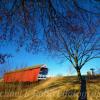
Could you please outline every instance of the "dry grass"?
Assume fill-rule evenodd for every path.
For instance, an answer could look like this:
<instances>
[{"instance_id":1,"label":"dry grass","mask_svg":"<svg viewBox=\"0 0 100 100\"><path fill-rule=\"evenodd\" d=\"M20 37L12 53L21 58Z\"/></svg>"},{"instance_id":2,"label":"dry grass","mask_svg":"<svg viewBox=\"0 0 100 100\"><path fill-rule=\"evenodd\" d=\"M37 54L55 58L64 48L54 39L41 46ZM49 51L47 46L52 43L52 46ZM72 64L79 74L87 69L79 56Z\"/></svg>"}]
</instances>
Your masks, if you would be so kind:
<instances>
[{"instance_id":1,"label":"dry grass","mask_svg":"<svg viewBox=\"0 0 100 100\"><path fill-rule=\"evenodd\" d=\"M69 78L65 77L57 77L53 78L50 78L44 81L38 82L40 83L31 84L29 85L28 86L29 87L25 88L22 86L26 86L28 85L25 85L26 84L22 85L23 84L18 85L17 84L17 88L16 88L16 84L10 84L10 85L8 84L10 86L7 86L7 84L5 86L7 93L9 93L8 90L10 89L10 94L12 90L13 95L12 95L8 98L6 99L9 100L34 100L32 99L37 100L67 100L65 99L70 100L78 100L79 91L80 89L80 85L77 81L75 77L69 77L71 78L67 77ZM5 92L5 95L0 100L5 100L5 99L7 95ZM12 88L14 89L9 88L7 91L7 87L14 87Z\"/></svg>"},{"instance_id":2,"label":"dry grass","mask_svg":"<svg viewBox=\"0 0 100 100\"><path fill-rule=\"evenodd\" d=\"M24 97L20 97L16 99L18 100L34 100L32 99L39 100L67 100L65 99L70 100L77 100L78 98L79 88L79 84L76 84L76 85L67 81L67 79L63 78L50 78L52 79L48 79L48 81L46 81L37 86L27 92L29 93L25 95L27 96L23 98Z\"/></svg>"},{"instance_id":3,"label":"dry grass","mask_svg":"<svg viewBox=\"0 0 100 100\"><path fill-rule=\"evenodd\" d=\"M35 83L9 83L9 84L7 83L3 83L1 79L0 86L0 100L78 100L80 89L80 84L77 80L76 77L52 77L54 78L49 78L46 80ZM87 82L87 100L100 100L100 77L96 78L94 78L88 81Z\"/></svg>"},{"instance_id":4,"label":"dry grass","mask_svg":"<svg viewBox=\"0 0 100 100\"><path fill-rule=\"evenodd\" d=\"M87 84L87 96L88 100L100 100L100 76L99 78L95 78L93 79L88 81Z\"/></svg>"}]
</instances>

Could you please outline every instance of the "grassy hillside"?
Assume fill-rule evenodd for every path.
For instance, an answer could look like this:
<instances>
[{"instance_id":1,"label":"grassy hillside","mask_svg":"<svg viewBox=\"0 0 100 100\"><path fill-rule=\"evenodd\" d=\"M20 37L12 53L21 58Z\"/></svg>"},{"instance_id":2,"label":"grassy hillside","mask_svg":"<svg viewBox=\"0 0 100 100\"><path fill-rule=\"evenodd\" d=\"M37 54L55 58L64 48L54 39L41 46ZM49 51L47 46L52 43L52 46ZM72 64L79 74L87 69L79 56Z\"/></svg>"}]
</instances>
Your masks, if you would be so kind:
<instances>
[{"instance_id":1,"label":"grassy hillside","mask_svg":"<svg viewBox=\"0 0 100 100\"><path fill-rule=\"evenodd\" d=\"M90 100L100 100L100 76L99 74L98 78L93 77L95 78L91 80L89 80L87 82L87 98Z\"/></svg>"},{"instance_id":2,"label":"grassy hillside","mask_svg":"<svg viewBox=\"0 0 100 100\"><path fill-rule=\"evenodd\" d=\"M80 82L77 81L76 77L52 77L54 78L49 78L46 80L34 83L8 83L10 84L6 83L0 82L0 100L78 100L80 89ZM91 80L88 80L87 82L87 86L85 87L87 87L86 91L87 89L87 99L90 100L100 100L100 76L99 78L95 78Z\"/></svg>"},{"instance_id":3,"label":"grassy hillside","mask_svg":"<svg viewBox=\"0 0 100 100\"><path fill-rule=\"evenodd\" d=\"M78 98L79 88L79 84L75 81L71 81L73 80L72 78L70 82L69 79L65 78L51 78L35 87L28 91L28 96L26 93L26 97L22 98L24 97L20 97L16 99L19 100L34 100L32 99L37 100L67 100L65 99L70 100L77 100Z\"/></svg>"},{"instance_id":4,"label":"grassy hillside","mask_svg":"<svg viewBox=\"0 0 100 100\"><path fill-rule=\"evenodd\" d=\"M35 83L29 84L21 84L23 83L17 84L19 83L15 84L5 84L1 83L1 88L3 84L4 89L3 87L2 92L3 90L2 97L0 99L1 100L6 100L4 99L11 100L34 100L32 99L37 100L67 100L65 99L70 100L77 100L78 98L79 91L80 85L76 78L74 77L66 78L68 77L57 77L53 78L48 78L47 80Z\"/></svg>"}]
</instances>

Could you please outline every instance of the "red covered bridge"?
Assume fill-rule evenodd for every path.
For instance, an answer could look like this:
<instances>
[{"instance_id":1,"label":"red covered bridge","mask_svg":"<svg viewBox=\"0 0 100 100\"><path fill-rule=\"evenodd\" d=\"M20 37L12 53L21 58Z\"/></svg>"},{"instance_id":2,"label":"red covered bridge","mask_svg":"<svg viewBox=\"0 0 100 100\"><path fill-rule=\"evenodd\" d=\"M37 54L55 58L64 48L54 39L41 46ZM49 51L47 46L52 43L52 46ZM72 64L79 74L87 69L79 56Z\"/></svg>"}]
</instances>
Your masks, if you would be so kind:
<instances>
[{"instance_id":1,"label":"red covered bridge","mask_svg":"<svg viewBox=\"0 0 100 100\"><path fill-rule=\"evenodd\" d=\"M35 82L39 80L46 79L46 76L48 72L48 67L47 69L46 65L42 64L43 65L38 65L30 67L29 67L22 69L9 72L5 73L4 76L4 82Z\"/></svg>"}]
</instances>

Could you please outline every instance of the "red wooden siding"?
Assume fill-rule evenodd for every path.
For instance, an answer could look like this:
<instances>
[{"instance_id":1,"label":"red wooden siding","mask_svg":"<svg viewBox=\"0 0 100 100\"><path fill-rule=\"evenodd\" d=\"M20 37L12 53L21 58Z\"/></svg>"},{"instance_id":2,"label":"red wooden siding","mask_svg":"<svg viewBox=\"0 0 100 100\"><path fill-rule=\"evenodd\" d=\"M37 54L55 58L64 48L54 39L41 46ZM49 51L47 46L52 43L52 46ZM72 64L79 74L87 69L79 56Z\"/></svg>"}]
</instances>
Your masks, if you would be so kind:
<instances>
[{"instance_id":1,"label":"red wooden siding","mask_svg":"<svg viewBox=\"0 0 100 100\"><path fill-rule=\"evenodd\" d=\"M9 73L5 73L4 76L4 82L34 82L38 80L38 76L40 71L40 67L36 67L38 68L33 68L25 70L17 71Z\"/></svg>"}]
</instances>

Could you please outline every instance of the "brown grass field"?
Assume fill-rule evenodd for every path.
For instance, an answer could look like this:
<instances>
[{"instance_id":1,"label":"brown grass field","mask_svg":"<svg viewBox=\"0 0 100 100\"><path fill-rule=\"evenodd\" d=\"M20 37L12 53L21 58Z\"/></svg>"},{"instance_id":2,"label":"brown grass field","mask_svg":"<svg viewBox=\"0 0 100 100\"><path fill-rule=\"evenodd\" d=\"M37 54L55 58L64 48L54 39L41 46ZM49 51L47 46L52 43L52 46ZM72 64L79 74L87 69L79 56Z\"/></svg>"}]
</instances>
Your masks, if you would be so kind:
<instances>
[{"instance_id":1,"label":"brown grass field","mask_svg":"<svg viewBox=\"0 0 100 100\"><path fill-rule=\"evenodd\" d=\"M95 78L94 76L94 79L87 81L87 96L88 100L100 100L100 76L97 77L99 78Z\"/></svg>"},{"instance_id":2,"label":"brown grass field","mask_svg":"<svg viewBox=\"0 0 100 100\"><path fill-rule=\"evenodd\" d=\"M0 85L0 100L78 100L80 89L80 82L76 80L78 79L75 77L51 77L53 78L49 78L43 81L38 82L34 83L3 83L1 80ZM87 100L100 100L100 78L96 79L92 79L87 81Z\"/></svg>"}]
</instances>

